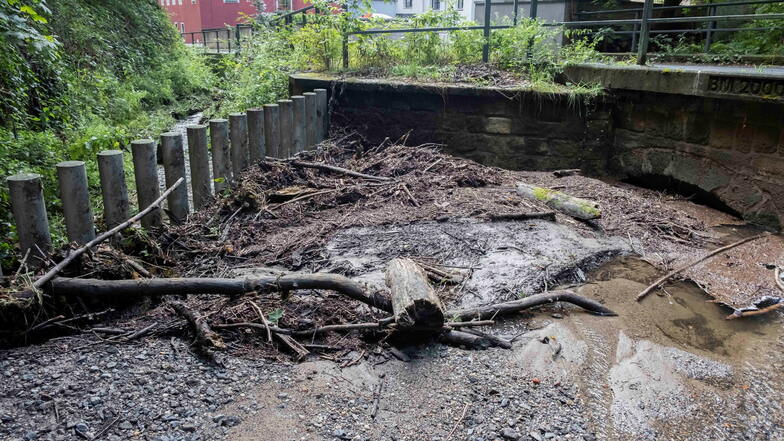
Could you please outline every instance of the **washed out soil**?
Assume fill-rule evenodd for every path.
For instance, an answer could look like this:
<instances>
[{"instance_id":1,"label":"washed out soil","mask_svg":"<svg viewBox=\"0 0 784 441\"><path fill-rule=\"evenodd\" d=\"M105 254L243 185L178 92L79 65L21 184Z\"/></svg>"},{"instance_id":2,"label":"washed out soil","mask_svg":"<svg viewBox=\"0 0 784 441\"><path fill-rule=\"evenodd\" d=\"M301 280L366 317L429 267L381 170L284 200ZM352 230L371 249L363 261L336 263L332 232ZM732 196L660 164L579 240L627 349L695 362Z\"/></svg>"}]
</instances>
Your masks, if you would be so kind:
<instances>
[{"instance_id":1,"label":"washed out soil","mask_svg":"<svg viewBox=\"0 0 784 441\"><path fill-rule=\"evenodd\" d=\"M684 261L737 238L723 229L742 228L737 219L690 203L685 198L579 175L559 178L548 172L507 171L443 154L437 145L406 146L405 139L368 148L354 134L345 134L299 155L296 160L323 163L390 180L368 179L298 165L293 161L269 161L253 166L238 179L233 190L190 217L186 223L152 235L126 233L124 253L108 247L98 250L79 268L86 277L133 278L144 276L126 262L133 258L155 277L246 277L293 272L333 272L364 283L369 291L386 292L382 274L389 259L406 256L456 276L458 283L433 283L447 307L495 303L559 287L571 287L619 312L619 318L592 317L569 305L552 305L512 317L482 329L513 342L513 350L468 351L427 342L398 341L379 331L336 333L300 340L311 352L305 363L294 364L291 352L258 329L219 329L227 349L207 355L196 350L187 323L160 300L124 305L71 305L75 317L91 311L100 313L57 327L61 336L38 345L0 351L0 439L143 439L160 441L210 439L440 440L645 439L778 439L784 412L780 384L771 370L782 368L780 314L747 322L722 320L732 310L709 302L702 289L679 280L639 304L633 298L647 283ZM289 293L251 293L241 296L192 296L182 300L212 325L260 321L259 311L280 328L307 329L322 325L376 321L386 315L328 291L306 290ZM555 220L494 221L492 215L551 211L543 203L518 197L513 189L519 180L599 202L603 217L586 223L558 213ZM146 328L145 335L131 340L108 337L99 327L132 333ZM38 323L55 317L41 310ZM755 267L764 257L746 256ZM692 430L699 420L710 422Z\"/></svg>"}]
</instances>

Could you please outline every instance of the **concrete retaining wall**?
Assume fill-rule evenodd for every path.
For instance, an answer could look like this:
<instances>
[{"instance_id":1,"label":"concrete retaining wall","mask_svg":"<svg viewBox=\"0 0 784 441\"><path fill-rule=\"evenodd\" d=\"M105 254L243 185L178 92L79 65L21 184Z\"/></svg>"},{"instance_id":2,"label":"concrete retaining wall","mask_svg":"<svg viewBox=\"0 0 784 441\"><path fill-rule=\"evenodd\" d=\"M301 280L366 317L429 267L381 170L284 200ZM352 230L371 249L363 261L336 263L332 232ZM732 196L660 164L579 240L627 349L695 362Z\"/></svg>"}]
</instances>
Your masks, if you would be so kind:
<instances>
[{"instance_id":1,"label":"concrete retaining wall","mask_svg":"<svg viewBox=\"0 0 784 441\"><path fill-rule=\"evenodd\" d=\"M615 91L589 102L564 95L543 94L529 91L459 86L436 87L376 80L336 80L308 74L294 75L290 84L293 95L315 88L326 88L331 94L332 124L356 129L372 143L408 135L408 144L445 143L445 151L488 165L524 170L548 170L579 167L587 173L624 179L662 177L669 178L699 187L751 221L777 227L784 223L784 104L743 99L702 97L644 91Z\"/></svg>"}]
</instances>

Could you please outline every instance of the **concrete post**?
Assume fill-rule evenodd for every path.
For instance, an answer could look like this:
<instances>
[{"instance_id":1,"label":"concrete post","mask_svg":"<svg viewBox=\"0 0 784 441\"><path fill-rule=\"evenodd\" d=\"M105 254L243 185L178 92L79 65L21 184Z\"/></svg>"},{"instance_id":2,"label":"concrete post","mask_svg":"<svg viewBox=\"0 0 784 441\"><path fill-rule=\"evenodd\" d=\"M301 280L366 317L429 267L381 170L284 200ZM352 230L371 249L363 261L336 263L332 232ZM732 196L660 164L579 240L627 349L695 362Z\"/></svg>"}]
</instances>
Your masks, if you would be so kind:
<instances>
[{"instance_id":1,"label":"concrete post","mask_svg":"<svg viewBox=\"0 0 784 441\"><path fill-rule=\"evenodd\" d=\"M131 142L135 179L139 210L142 210L151 205L160 195L159 182L157 168L157 147L155 141L151 139L142 139ZM141 226L147 229L162 226L162 216L160 208L152 211L141 219Z\"/></svg>"},{"instance_id":2,"label":"concrete post","mask_svg":"<svg viewBox=\"0 0 784 441\"><path fill-rule=\"evenodd\" d=\"M305 125L306 125L305 102L305 97L301 95L291 96L293 115L293 148L292 155L301 152L305 150L306 142Z\"/></svg>"},{"instance_id":3,"label":"concrete post","mask_svg":"<svg viewBox=\"0 0 784 441\"><path fill-rule=\"evenodd\" d=\"M88 183L84 161L65 161L56 164L60 194L62 202L68 240L83 245L95 238L95 232L93 216L90 205Z\"/></svg>"},{"instance_id":4,"label":"concrete post","mask_svg":"<svg viewBox=\"0 0 784 441\"><path fill-rule=\"evenodd\" d=\"M229 117L231 148L232 173L234 181L238 179L240 174L248 167L248 142L247 117L245 113L231 113Z\"/></svg>"},{"instance_id":5,"label":"concrete post","mask_svg":"<svg viewBox=\"0 0 784 441\"><path fill-rule=\"evenodd\" d=\"M276 104L268 104L264 106L264 128L265 138L266 154L271 157L278 158L280 157L280 136L279 113L279 106Z\"/></svg>"},{"instance_id":6,"label":"concrete post","mask_svg":"<svg viewBox=\"0 0 784 441\"><path fill-rule=\"evenodd\" d=\"M264 112L263 108L247 109L248 140L249 156L251 164L256 164L264 160L266 155L264 127Z\"/></svg>"},{"instance_id":7,"label":"concrete post","mask_svg":"<svg viewBox=\"0 0 784 441\"><path fill-rule=\"evenodd\" d=\"M210 167L208 154L207 131L207 125L193 125L187 127L187 136L189 149L189 153L191 180L194 208L199 209L206 205L211 196Z\"/></svg>"},{"instance_id":8,"label":"concrete post","mask_svg":"<svg viewBox=\"0 0 784 441\"><path fill-rule=\"evenodd\" d=\"M119 150L106 150L99 153L97 157L104 210L104 220L108 230L122 223L130 217L129 210L129 202L127 188L125 180L123 158L123 152Z\"/></svg>"},{"instance_id":9,"label":"concrete post","mask_svg":"<svg viewBox=\"0 0 784 441\"><path fill-rule=\"evenodd\" d=\"M231 166L229 146L229 133L228 120L224 119L214 119L209 121L212 153L212 162L214 185L216 194L222 192L228 185L231 179Z\"/></svg>"},{"instance_id":10,"label":"concrete post","mask_svg":"<svg viewBox=\"0 0 784 441\"><path fill-rule=\"evenodd\" d=\"M22 256L30 249L30 257L28 257L27 264L32 267L37 267L43 264L45 256L42 256L38 249L46 253L51 249L51 240L40 174L22 173L7 178L13 215L15 220ZM37 256L41 259L32 259Z\"/></svg>"},{"instance_id":11,"label":"concrete post","mask_svg":"<svg viewBox=\"0 0 784 441\"><path fill-rule=\"evenodd\" d=\"M317 121L316 130L316 140L318 144L329 136L328 126L329 124L329 118L327 96L327 89L315 89L316 97L316 117Z\"/></svg>"},{"instance_id":12,"label":"concrete post","mask_svg":"<svg viewBox=\"0 0 784 441\"><path fill-rule=\"evenodd\" d=\"M278 100L280 115L280 142L279 157L284 159L290 157L293 151L293 102L290 100Z\"/></svg>"},{"instance_id":13,"label":"concrete post","mask_svg":"<svg viewBox=\"0 0 784 441\"><path fill-rule=\"evenodd\" d=\"M187 217L189 210L187 183L182 138L180 134L176 132L168 132L161 135L161 145L164 165L165 179L165 184L167 188L173 185L179 178L183 178L185 182L175 189L167 198L167 202L170 219L176 223L182 223Z\"/></svg>"},{"instance_id":14,"label":"concrete post","mask_svg":"<svg viewBox=\"0 0 784 441\"><path fill-rule=\"evenodd\" d=\"M313 148L317 142L316 141L316 93L312 92L307 92L302 94L305 98L305 121L306 143L306 149L309 150Z\"/></svg>"}]
</instances>

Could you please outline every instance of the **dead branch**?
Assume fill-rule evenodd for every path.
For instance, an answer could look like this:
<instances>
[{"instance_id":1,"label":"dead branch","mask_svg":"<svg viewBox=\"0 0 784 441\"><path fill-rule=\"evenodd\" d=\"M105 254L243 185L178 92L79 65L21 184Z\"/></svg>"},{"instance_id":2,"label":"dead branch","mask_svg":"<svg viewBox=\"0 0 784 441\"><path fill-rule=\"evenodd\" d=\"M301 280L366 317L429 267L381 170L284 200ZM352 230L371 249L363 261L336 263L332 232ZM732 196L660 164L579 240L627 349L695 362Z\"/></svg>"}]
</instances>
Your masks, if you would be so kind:
<instances>
[{"instance_id":1,"label":"dead branch","mask_svg":"<svg viewBox=\"0 0 784 441\"><path fill-rule=\"evenodd\" d=\"M308 356L311 353L299 343L292 337L288 335L279 333L273 333L274 336L283 344L291 350L297 355L296 361L300 361Z\"/></svg>"},{"instance_id":2,"label":"dead branch","mask_svg":"<svg viewBox=\"0 0 784 441\"><path fill-rule=\"evenodd\" d=\"M512 349L512 344L511 342L491 334L480 331L473 329L469 328L464 331L465 332L486 338L492 341L495 346L500 347L506 349Z\"/></svg>"},{"instance_id":3,"label":"dead branch","mask_svg":"<svg viewBox=\"0 0 784 441\"><path fill-rule=\"evenodd\" d=\"M489 215L489 219L492 221L507 221L522 220L543 219L548 220L554 222L556 221L556 213L553 211L548 211L546 212L522 213L513 213L505 214Z\"/></svg>"},{"instance_id":4,"label":"dead branch","mask_svg":"<svg viewBox=\"0 0 784 441\"><path fill-rule=\"evenodd\" d=\"M484 337L460 331L453 330L447 331L439 335L439 342L453 346L462 346L471 349L486 349L494 345L493 344L492 340Z\"/></svg>"},{"instance_id":5,"label":"dead branch","mask_svg":"<svg viewBox=\"0 0 784 441\"><path fill-rule=\"evenodd\" d=\"M295 160L290 162L292 165L301 167L318 169L330 171L354 177L378 181L392 181L392 178L369 175L339 167L320 163L313 163Z\"/></svg>"},{"instance_id":6,"label":"dead branch","mask_svg":"<svg viewBox=\"0 0 784 441\"><path fill-rule=\"evenodd\" d=\"M84 296L120 299L138 297L155 297L179 294L211 294L234 295L257 291L266 292L282 292L305 289L322 289L336 291L354 299L387 312L392 312L391 301L378 293L369 294L365 292L363 286L343 276L332 274L293 274L276 277L272 276L252 279L206 278L177 278L114 280L82 279L58 277L51 281L44 289L48 294L62 296Z\"/></svg>"},{"instance_id":7,"label":"dead branch","mask_svg":"<svg viewBox=\"0 0 784 441\"><path fill-rule=\"evenodd\" d=\"M75 251L70 254L45 274L34 282L31 289L23 291L26 295L19 296L25 298L33 298L35 291L39 290L74 260L90 249L102 242L112 237L119 232L130 226L148 214L154 209L159 207L163 200L180 185L184 182L184 178L180 178L174 184L161 194L162 195L146 208L124 222L105 232Z\"/></svg>"},{"instance_id":8,"label":"dead branch","mask_svg":"<svg viewBox=\"0 0 784 441\"><path fill-rule=\"evenodd\" d=\"M652 291L673 277L690 268L716 255L733 248L751 241L766 237L771 233L765 233L745 238L733 243L714 250L702 257L688 264L682 266L670 272L653 283L639 293L636 299L638 301L642 300L645 297Z\"/></svg>"},{"instance_id":9,"label":"dead branch","mask_svg":"<svg viewBox=\"0 0 784 441\"><path fill-rule=\"evenodd\" d=\"M207 351L211 349L221 349L225 348L225 344L219 334L213 331L203 317L199 317L190 309L180 302L170 302L172 309L186 319L196 333L196 342L201 350Z\"/></svg>"},{"instance_id":10,"label":"dead branch","mask_svg":"<svg viewBox=\"0 0 784 441\"><path fill-rule=\"evenodd\" d=\"M246 327L269 330L275 333L302 337L307 336L312 336L332 332L359 330L368 330L397 329L393 320L386 320L377 322L330 325L303 330L294 330L265 325L260 323L248 322L221 324L215 324L211 326L216 329L224 329L231 328ZM469 327L488 326L496 323L491 320L474 320L476 321L458 322L451 322L445 323L444 327L434 330ZM418 330L416 327L412 330ZM427 330L433 330L431 327Z\"/></svg>"},{"instance_id":11,"label":"dead branch","mask_svg":"<svg viewBox=\"0 0 784 441\"><path fill-rule=\"evenodd\" d=\"M574 304L583 308L595 314L605 316L616 316L616 313L597 302L577 295L571 291L559 290L541 294L534 295L518 300L503 303L460 310L450 310L445 312L446 317L455 320L464 320L490 318L499 315L511 314L540 305L558 302L565 302Z\"/></svg>"},{"instance_id":12,"label":"dead branch","mask_svg":"<svg viewBox=\"0 0 784 441\"><path fill-rule=\"evenodd\" d=\"M555 176L559 178L569 176L576 175L581 173L581 169L564 169L562 170L556 170L551 173Z\"/></svg>"}]
</instances>

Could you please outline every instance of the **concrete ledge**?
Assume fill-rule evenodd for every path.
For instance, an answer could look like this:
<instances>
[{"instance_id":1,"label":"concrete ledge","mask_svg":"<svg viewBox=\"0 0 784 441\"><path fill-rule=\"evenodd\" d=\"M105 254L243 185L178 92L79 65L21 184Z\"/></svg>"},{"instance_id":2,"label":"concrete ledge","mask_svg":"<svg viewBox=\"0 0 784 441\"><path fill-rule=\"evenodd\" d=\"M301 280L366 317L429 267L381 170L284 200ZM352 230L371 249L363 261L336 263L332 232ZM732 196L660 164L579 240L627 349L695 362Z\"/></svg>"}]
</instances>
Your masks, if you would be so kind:
<instances>
[{"instance_id":1,"label":"concrete ledge","mask_svg":"<svg viewBox=\"0 0 784 441\"><path fill-rule=\"evenodd\" d=\"M784 73L751 72L747 68L687 65L667 67L627 65L612 65L592 63L566 66L565 75L569 81L580 83L597 83L610 90L630 90L705 97L742 99L747 101L770 102L784 102Z\"/></svg>"}]
</instances>

